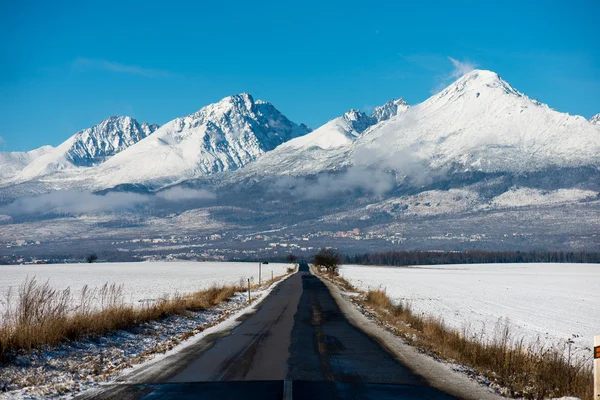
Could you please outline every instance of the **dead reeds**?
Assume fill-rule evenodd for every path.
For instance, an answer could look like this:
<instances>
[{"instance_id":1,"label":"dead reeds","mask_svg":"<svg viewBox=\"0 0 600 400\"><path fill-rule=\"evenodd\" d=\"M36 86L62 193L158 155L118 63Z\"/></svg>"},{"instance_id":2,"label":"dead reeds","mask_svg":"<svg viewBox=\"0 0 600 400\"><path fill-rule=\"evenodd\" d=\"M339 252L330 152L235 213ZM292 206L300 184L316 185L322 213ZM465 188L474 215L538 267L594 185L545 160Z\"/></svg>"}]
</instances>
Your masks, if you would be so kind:
<instances>
[{"instance_id":1,"label":"dead reeds","mask_svg":"<svg viewBox=\"0 0 600 400\"><path fill-rule=\"evenodd\" d=\"M79 293L73 294L69 288L62 290L53 289L48 282L40 283L34 278L29 278L16 290L10 290L5 295L3 301L3 311L0 315L0 362L6 362L19 351L25 351L49 345L55 345L63 341L104 334L162 318L166 316L211 308L229 299L237 293L246 289L237 285L218 285L187 295L175 295L144 303L139 306L125 303L123 285L105 283L101 288L91 289L85 285Z\"/></svg>"},{"instance_id":2,"label":"dead reeds","mask_svg":"<svg viewBox=\"0 0 600 400\"><path fill-rule=\"evenodd\" d=\"M378 319L401 335L410 343L440 358L468 366L485 376L500 387L505 388L510 396L531 399L541 399L565 396L575 396L585 400L593 397L592 389L593 379L591 368L585 359L573 357L563 346L545 346L538 341L532 344L527 344L521 339L517 339L512 335L509 321L499 321L495 329L495 334L488 337L483 333L475 334L466 329L460 331L450 328L439 318L414 313L409 304L403 303L394 304L384 290L368 290L360 302L375 311ZM563 345L570 346L569 341Z\"/></svg>"}]
</instances>

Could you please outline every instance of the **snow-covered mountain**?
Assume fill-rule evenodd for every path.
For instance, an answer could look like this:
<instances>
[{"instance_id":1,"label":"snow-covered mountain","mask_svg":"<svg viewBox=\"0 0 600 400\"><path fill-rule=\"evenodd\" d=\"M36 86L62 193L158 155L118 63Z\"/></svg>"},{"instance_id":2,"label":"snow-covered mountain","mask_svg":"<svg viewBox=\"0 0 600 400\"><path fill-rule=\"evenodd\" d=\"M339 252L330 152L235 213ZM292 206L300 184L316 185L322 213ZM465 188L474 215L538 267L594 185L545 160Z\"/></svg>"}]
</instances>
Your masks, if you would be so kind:
<instances>
[{"instance_id":1,"label":"snow-covered mountain","mask_svg":"<svg viewBox=\"0 0 600 400\"><path fill-rule=\"evenodd\" d=\"M327 149L341 147L345 146L351 143L365 130L378 121L358 110L351 109L343 115L330 121L307 135L294 139L281 145L281 149L307 149L313 147L318 147L322 149Z\"/></svg>"},{"instance_id":2,"label":"snow-covered mountain","mask_svg":"<svg viewBox=\"0 0 600 400\"><path fill-rule=\"evenodd\" d=\"M407 110L408 110L409 106L402 98L391 100L382 105L375 108L372 113L372 117L376 119L377 122L385 121L396 115L401 114Z\"/></svg>"},{"instance_id":3,"label":"snow-covered mountain","mask_svg":"<svg viewBox=\"0 0 600 400\"><path fill-rule=\"evenodd\" d=\"M597 128L584 118L559 112L519 92L493 72L484 70L474 70L422 103L409 108L401 99L374 110L373 119L389 117L387 121L377 123L356 136L356 140L324 149L300 147L303 152L290 151L296 144L292 141L269 153L249 167L255 174L296 175L308 175L355 166L392 170L401 176L439 176L449 172L480 171L490 173L513 173L520 174L557 168L600 167L600 136ZM303 138L303 143L318 143L323 141L320 136L328 137L330 129L324 130L334 120Z\"/></svg>"},{"instance_id":4,"label":"snow-covered mountain","mask_svg":"<svg viewBox=\"0 0 600 400\"><path fill-rule=\"evenodd\" d=\"M353 143L348 153L355 164L391 168L401 172L418 164L434 170L455 169L489 172L523 173L553 168L592 166L600 166L600 136L597 128L584 118L558 112L541 103L531 99L516 90L494 72L475 69L424 102L391 119L387 123L376 126Z\"/></svg>"},{"instance_id":5,"label":"snow-covered mountain","mask_svg":"<svg viewBox=\"0 0 600 400\"><path fill-rule=\"evenodd\" d=\"M172 120L149 135L156 128L125 117L109 119L95 127L80 132L56 148L49 148L32 155L6 153L0 155L0 165L12 165L3 176L13 176L15 171L29 163L13 181L19 182L30 181L56 188L106 189L125 184L140 184L156 188L223 172L233 172L210 180L224 183L284 175L312 175L356 166L396 173L397 178L410 175L448 176L455 172L477 172L501 174L524 174L552 169L587 167L596 172L600 164L600 138L596 116L589 121L582 117L558 112L518 91L492 71L473 70L421 104L409 107L403 99L392 100L374 109L371 116L353 109L312 132L304 125L296 125L269 103L254 99L247 93L227 97L190 115Z\"/></svg>"},{"instance_id":6,"label":"snow-covered mountain","mask_svg":"<svg viewBox=\"0 0 600 400\"><path fill-rule=\"evenodd\" d=\"M158 128L157 124L139 123L131 117L111 117L94 126L80 131L55 148L44 148L43 154L39 155L26 164L16 177L16 181L25 181L41 177L59 171L80 167L88 167L100 164L116 154L144 139Z\"/></svg>"},{"instance_id":7,"label":"snow-covered mountain","mask_svg":"<svg viewBox=\"0 0 600 400\"><path fill-rule=\"evenodd\" d=\"M304 125L298 125L289 120L270 103L254 99L247 93L227 97L216 103L204 107L197 112L171 121L165 124L152 135L118 154L103 164L95 174L99 187L111 187L122 184L140 183L160 186L188 179L241 168L264 153L291 139L304 135L311 130Z\"/></svg>"},{"instance_id":8,"label":"snow-covered mountain","mask_svg":"<svg viewBox=\"0 0 600 400\"><path fill-rule=\"evenodd\" d=\"M0 152L0 180L8 179L13 177L23 170L26 166L38 158L54 150L54 147L50 146L44 146L37 149L26 152Z\"/></svg>"},{"instance_id":9,"label":"snow-covered mountain","mask_svg":"<svg viewBox=\"0 0 600 400\"><path fill-rule=\"evenodd\" d=\"M595 115L589 120L592 124L599 125L600 125L600 113Z\"/></svg>"},{"instance_id":10,"label":"snow-covered mountain","mask_svg":"<svg viewBox=\"0 0 600 400\"><path fill-rule=\"evenodd\" d=\"M365 132L371 129L378 124L406 111L409 107L403 99L389 101L381 106L376 107L370 117L361 111L352 109L341 116L331 120L307 135L299 137L282 144L274 150L267 153L238 173L239 177L246 177L252 175L295 175L305 173L317 173L327 165L336 164L336 155L340 154Z\"/></svg>"}]
</instances>

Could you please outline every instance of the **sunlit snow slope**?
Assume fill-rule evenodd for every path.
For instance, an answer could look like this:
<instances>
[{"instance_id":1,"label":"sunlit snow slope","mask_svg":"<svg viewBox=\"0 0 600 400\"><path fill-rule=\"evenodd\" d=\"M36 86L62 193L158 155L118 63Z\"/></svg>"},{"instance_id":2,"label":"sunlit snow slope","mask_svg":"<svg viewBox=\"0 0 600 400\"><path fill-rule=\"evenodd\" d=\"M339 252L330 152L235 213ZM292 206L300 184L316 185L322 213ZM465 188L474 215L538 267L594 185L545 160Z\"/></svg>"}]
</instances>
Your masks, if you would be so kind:
<instances>
[{"instance_id":1,"label":"sunlit snow slope","mask_svg":"<svg viewBox=\"0 0 600 400\"><path fill-rule=\"evenodd\" d=\"M490 172L514 172L518 173L542 170L549 167L600 166L600 131L585 118L558 112L528 97L514 89L494 72L482 70L473 70L436 95L361 136L352 146L351 151L357 164L366 160L368 165L382 165L393 168L397 165L402 165L402 158L409 154L433 169L456 167L463 169Z\"/></svg>"},{"instance_id":2,"label":"sunlit snow slope","mask_svg":"<svg viewBox=\"0 0 600 400\"><path fill-rule=\"evenodd\" d=\"M403 99L387 101L384 105L375 108L371 117L360 111L352 109L341 116L331 120L307 135L291 140L281 145L274 150L267 153L254 163L247 166L239 175L243 176L256 175L302 174L304 172L316 172L327 169L328 165L335 164L337 157L343 153L343 149L347 148L362 134L392 117L405 112L409 107Z\"/></svg>"},{"instance_id":3,"label":"sunlit snow slope","mask_svg":"<svg viewBox=\"0 0 600 400\"><path fill-rule=\"evenodd\" d=\"M158 128L156 124L139 123L131 117L111 117L96 125L78 132L57 147L46 150L43 155L37 157L22 170L17 176L17 181L26 181L59 171L85 166L87 167L99 164L148 136Z\"/></svg>"},{"instance_id":4,"label":"sunlit snow slope","mask_svg":"<svg viewBox=\"0 0 600 400\"><path fill-rule=\"evenodd\" d=\"M217 103L209 105L195 113L169 122L164 125L151 136L109 160L102 167L98 174L100 186L110 187L126 183L170 183L209 174L237 169L254 160L262 154L293 138L304 135L310 131L306 126L293 123L277 110L272 104L258 100L254 101L251 95L244 93L239 95L229 96Z\"/></svg>"},{"instance_id":5,"label":"sunlit snow slope","mask_svg":"<svg viewBox=\"0 0 600 400\"><path fill-rule=\"evenodd\" d=\"M22 171L25 167L38 158L54 150L54 147L50 146L44 146L37 149L26 152L0 152L0 179L8 179L13 177Z\"/></svg>"}]
</instances>

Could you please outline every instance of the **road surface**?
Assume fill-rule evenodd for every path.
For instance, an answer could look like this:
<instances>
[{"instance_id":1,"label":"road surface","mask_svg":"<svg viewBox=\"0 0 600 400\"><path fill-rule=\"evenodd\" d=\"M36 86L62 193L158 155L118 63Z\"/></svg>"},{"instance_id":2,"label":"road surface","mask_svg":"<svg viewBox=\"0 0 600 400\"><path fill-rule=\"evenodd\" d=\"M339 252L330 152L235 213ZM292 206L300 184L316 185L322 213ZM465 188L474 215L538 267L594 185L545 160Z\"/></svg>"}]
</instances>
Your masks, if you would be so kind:
<instances>
[{"instance_id":1,"label":"road surface","mask_svg":"<svg viewBox=\"0 0 600 400\"><path fill-rule=\"evenodd\" d=\"M207 336L197 344L155 366L149 371L142 371L127 382L120 382L108 386L101 392L81 396L87 399L309 399L448 399L454 398L431 387L388 353L373 339L349 323L324 284L309 272L307 263L302 263L297 273L280 283L260 305L255 313L247 315L243 322L231 329Z\"/></svg>"}]
</instances>

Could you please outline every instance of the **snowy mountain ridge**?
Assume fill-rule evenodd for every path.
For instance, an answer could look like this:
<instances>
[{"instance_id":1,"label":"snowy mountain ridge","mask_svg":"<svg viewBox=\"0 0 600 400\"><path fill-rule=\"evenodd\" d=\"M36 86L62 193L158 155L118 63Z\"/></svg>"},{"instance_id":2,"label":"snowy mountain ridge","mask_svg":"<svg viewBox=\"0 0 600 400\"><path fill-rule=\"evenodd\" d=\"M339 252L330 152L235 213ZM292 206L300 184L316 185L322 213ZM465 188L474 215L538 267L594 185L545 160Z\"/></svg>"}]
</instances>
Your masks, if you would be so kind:
<instances>
[{"instance_id":1,"label":"snowy mountain ridge","mask_svg":"<svg viewBox=\"0 0 600 400\"><path fill-rule=\"evenodd\" d=\"M34 158L16 175L15 180L20 181L26 181L59 171L81 167L88 167L100 164L116 154L135 144L152 133L159 127L155 124L141 123L130 117L110 117L92 127L79 131L57 147L38 152L38 156Z\"/></svg>"},{"instance_id":2,"label":"snowy mountain ridge","mask_svg":"<svg viewBox=\"0 0 600 400\"><path fill-rule=\"evenodd\" d=\"M300 175L306 173L317 173L327 169L331 165L338 165L339 156L360 137L375 127L400 113L406 112L409 107L403 99L389 101L381 106L376 107L370 116L359 110L351 109L339 117L332 119L322 126L307 134L289 141L262 156L255 162L250 164L238 172L234 179L244 179L250 176L264 177L270 175Z\"/></svg>"},{"instance_id":3,"label":"snowy mountain ridge","mask_svg":"<svg viewBox=\"0 0 600 400\"><path fill-rule=\"evenodd\" d=\"M158 124L139 123L131 117L110 117L99 124L91 128L85 129L75 134L71 139L72 145L64 158L70 161L76 166L88 166L100 163L123 150L138 142L148 136L159 128Z\"/></svg>"},{"instance_id":4,"label":"snowy mountain ridge","mask_svg":"<svg viewBox=\"0 0 600 400\"><path fill-rule=\"evenodd\" d=\"M524 173L558 167L600 166L600 139L597 128L584 118L558 112L522 94L492 71L474 70L422 103L412 107L405 112L374 128L356 140L348 150L348 156L353 159L355 164L367 166L382 166L402 172L407 162L435 170L459 169L472 171Z\"/></svg>"},{"instance_id":5,"label":"snowy mountain ridge","mask_svg":"<svg viewBox=\"0 0 600 400\"><path fill-rule=\"evenodd\" d=\"M41 146L43 147L26 152L0 152L0 179L8 179L13 177L23 170L28 165L36 159L54 150L54 147L50 146Z\"/></svg>"},{"instance_id":6,"label":"snowy mountain ridge","mask_svg":"<svg viewBox=\"0 0 600 400\"><path fill-rule=\"evenodd\" d=\"M595 115L589 120L592 124L599 125L600 125L600 113Z\"/></svg>"},{"instance_id":7,"label":"snowy mountain ridge","mask_svg":"<svg viewBox=\"0 0 600 400\"><path fill-rule=\"evenodd\" d=\"M97 126L79 132L60 146L42 151L37 155L11 155L0 152L0 165L13 165L2 170L4 178L28 163L17 177L17 182L31 181L57 188L81 187L96 190L131 184L145 185L156 189L188 180L230 171L213 182L231 182L285 175L314 175L354 167L379 170L394 174L399 182L410 176L442 176L468 172L524 174L552 169L587 167L597 170L600 166L600 139L597 124L600 117L596 116L589 121L582 117L558 112L518 91L492 71L473 70L424 102L410 107L401 97L374 108L371 115L352 109L311 132L307 126L294 124L268 102L257 100L247 93L229 96L194 113L173 120L158 128L154 125L140 124L128 117L110 118Z\"/></svg>"},{"instance_id":8,"label":"snowy mountain ridge","mask_svg":"<svg viewBox=\"0 0 600 400\"><path fill-rule=\"evenodd\" d=\"M373 111L371 116L376 119L377 122L379 122L390 119L392 117L402 113L408 110L409 106L404 99L400 98L391 100L380 106L375 107Z\"/></svg>"},{"instance_id":9,"label":"snowy mountain ridge","mask_svg":"<svg viewBox=\"0 0 600 400\"><path fill-rule=\"evenodd\" d=\"M306 134L311 130L304 125L298 125L289 120L270 103L261 100L255 101L249 93L242 93L237 95L229 96L216 103L204 107L197 112L181 118L177 118L165 124L150 136L120 153L100 166L97 174L99 187L110 187L126 183L152 183L159 186L197 177L238 169L253 161L266 152L289 140Z\"/></svg>"}]
</instances>

